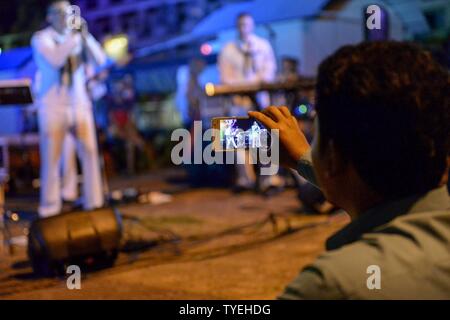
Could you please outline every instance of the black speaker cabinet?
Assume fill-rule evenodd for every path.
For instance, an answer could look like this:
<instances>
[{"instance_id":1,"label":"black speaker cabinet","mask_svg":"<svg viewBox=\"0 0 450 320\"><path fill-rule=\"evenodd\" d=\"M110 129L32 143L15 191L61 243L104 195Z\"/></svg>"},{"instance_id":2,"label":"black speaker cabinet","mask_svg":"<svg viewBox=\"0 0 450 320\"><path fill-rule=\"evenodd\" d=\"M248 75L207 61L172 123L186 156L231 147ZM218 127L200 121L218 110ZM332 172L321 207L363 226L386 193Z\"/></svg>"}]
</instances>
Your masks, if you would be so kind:
<instances>
[{"instance_id":1,"label":"black speaker cabinet","mask_svg":"<svg viewBox=\"0 0 450 320\"><path fill-rule=\"evenodd\" d=\"M65 268L69 265L77 265L90 269L98 269L113 266L119 252L122 230L122 222L119 212L114 209L107 208L90 211L67 213L34 221L30 228L28 238L28 255L34 271L37 275L46 276L61 275L65 273Z\"/></svg>"}]
</instances>

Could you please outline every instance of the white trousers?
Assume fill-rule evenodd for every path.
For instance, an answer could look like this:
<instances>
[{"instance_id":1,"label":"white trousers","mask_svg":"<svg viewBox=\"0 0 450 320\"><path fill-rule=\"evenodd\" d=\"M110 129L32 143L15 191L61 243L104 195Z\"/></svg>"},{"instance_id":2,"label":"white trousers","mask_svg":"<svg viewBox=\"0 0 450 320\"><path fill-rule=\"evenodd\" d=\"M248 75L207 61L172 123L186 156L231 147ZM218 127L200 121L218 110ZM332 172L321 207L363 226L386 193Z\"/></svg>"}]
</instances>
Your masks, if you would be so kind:
<instances>
[{"instance_id":1,"label":"white trousers","mask_svg":"<svg viewBox=\"0 0 450 320\"><path fill-rule=\"evenodd\" d=\"M54 107L42 106L39 112L40 144L41 166L41 182L39 215L42 217L48 217L60 213L62 205L62 196L60 171L61 160L67 134L71 134L75 137L77 150L81 162L83 178L83 205L86 210L97 208L102 206L104 201L103 196L94 121L92 111L90 107L78 106L74 108L68 106L64 107L60 106ZM74 157L71 158L75 161Z\"/></svg>"},{"instance_id":2,"label":"white trousers","mask_svg":"<svg viewBox=\"0 0 450 320\"><path fill-rule=\"evenodd\" d=\"M61 189L62 193L62 199L68 201L76 201L78 197L78 177L76 157L76 140L73 134L68 133L65 137L63 144L63 150L61 167L62 173L62 185Z\"/></svg>"}]
</instances>

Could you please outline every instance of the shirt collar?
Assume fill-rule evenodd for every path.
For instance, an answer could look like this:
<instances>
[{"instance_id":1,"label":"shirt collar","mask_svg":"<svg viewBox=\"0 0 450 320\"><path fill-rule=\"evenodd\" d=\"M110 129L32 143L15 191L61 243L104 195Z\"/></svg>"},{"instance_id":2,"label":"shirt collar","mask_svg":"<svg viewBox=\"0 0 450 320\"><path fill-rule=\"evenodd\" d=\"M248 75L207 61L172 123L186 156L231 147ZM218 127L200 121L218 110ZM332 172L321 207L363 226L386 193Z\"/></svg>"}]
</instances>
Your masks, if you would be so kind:
<instances>
[{"instance_id":1,"label":"shirt collar","mask_svg":"<svg viewBox=\"0 0 450 320\"><path fill-rule=\"evenodd\" d=\"M249 35L248 41L251 45L254 50L258 48L256 48L257 44L257 36L254 34L250 34L252 35ZM236 43L239 49L243 49L242 48L244 44L244 41L243 41L239 38L237 38Z\"/></svg>"},{"instance_id":2,"label":"shirt collar","mask_svg":"<svg viewBox=\"0 0 450 320\"><path fill-rule=\"evenodd\" d=\"M328 239L326 243L326 250L333 250L338 249L343 246L359 240L363 234L370 232L399 216L406 214L411 214L419 212L423 212L441 210L450 208L450 198L446 186L431 190L425 194L412 196L380 204L366 211L353 221Z\"/></svg>"}]
</instances>

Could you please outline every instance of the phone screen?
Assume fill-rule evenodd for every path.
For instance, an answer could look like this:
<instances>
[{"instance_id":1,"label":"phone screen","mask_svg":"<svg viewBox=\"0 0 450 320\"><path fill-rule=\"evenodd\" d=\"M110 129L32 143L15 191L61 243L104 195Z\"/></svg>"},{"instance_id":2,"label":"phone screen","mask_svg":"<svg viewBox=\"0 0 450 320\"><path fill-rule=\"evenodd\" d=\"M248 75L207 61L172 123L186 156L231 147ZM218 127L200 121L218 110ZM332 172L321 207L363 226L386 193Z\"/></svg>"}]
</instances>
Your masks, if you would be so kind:
<instances>
[{"instance_id":1,"label":"phone screen","mask_svg":"<svg viewBox=\"0 0 450 320\"><path fill-rule=\"evenodd\" d=\"M216 149L226 151L238 149L260 148L267 149L270 147L270 136L268 130L260 123L254 119L250 118L236 118L231 117L229 118L223 118L219 119L219 128L220 144L218 144Z\"/></svg>"}]
</instances>

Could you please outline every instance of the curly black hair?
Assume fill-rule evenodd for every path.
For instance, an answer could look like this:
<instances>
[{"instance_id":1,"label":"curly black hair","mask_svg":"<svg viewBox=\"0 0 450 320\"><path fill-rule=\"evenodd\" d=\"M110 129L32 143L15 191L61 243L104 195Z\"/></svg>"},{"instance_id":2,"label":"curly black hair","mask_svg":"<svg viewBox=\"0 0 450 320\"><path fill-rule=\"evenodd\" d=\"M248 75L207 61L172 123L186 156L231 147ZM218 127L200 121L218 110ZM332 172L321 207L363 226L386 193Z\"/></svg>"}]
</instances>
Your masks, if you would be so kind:
<instances>
[{"instance_id":1,"label":"curly black hair","mask_svg":"<svg viewBox=\"0 0 450 320\"><path fill-rule=\"evenodd\" d=\"M437 187L446 169L450 143L450 79L449 72L441 67L430 54L413 43L387 41L385 42L370 42L343 47L320 64L317 82L317 112L320 123L321 141L325 142L332 139L344 156L352 162L360 176L373 190L386 197L391 198L425 192Z\"/></svg>"}]
</instances>

